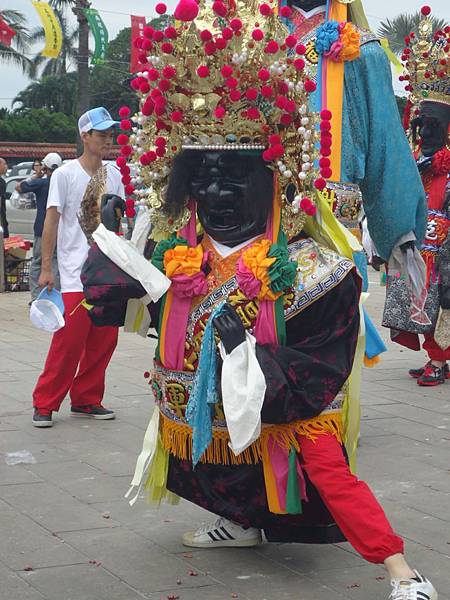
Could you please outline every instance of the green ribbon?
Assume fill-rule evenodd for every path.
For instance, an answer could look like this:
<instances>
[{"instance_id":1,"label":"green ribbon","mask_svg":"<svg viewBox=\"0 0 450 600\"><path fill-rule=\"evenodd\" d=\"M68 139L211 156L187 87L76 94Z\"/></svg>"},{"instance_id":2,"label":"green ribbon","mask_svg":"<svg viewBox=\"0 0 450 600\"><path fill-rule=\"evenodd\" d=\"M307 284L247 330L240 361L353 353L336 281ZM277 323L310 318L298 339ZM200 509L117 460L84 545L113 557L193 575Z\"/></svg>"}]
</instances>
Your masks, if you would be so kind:
<instances>
[{"instance_id":1,"label":"green ribbon","mask_svg":"<svg viewBox=\"0 0 450 600\"><path fill-rule=\"evenodd\" d=\"M302 504L298 481L297 466L297 454L295 448L291 448L289 455L289 463L288 478L286 496L286 513L294 515L303 513Z\"/></svg>"},{"instance_id":2,"label":"green ribbon","mask_svg":"<svg viewBox=\"0 0 450 600\"><path fill-rule=\"evenodd\" d=\"M88 9L83 9L88 21L89 27L94 37L95 43L95 48L94 53L91 59L91 64L97 65L105 63L107 47L109 38L107 29L101 17L96 9L86 8Z\"/></svg>"}]
</instances>

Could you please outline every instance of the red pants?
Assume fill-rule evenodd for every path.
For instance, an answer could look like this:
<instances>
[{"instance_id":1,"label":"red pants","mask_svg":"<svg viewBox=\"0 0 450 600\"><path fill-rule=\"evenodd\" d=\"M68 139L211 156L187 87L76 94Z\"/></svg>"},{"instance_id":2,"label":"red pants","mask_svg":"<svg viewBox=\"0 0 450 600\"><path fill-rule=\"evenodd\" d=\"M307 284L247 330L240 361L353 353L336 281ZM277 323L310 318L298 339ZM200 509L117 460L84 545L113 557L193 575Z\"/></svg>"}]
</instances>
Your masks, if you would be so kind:
<instances>
[{"instance_id":1,"label":"red pants","mask_svg":"<svg viewBox=\"0 0 450 600\"><path fill-rule=\"evenodd\" d=\"M425 340L423 345L423 349L428 353L430 360L442 361L443 362L450 360L450 347L445 350L441 349L434 339L434 333L428 333L424 335Z\"/></svg>"},{"instance_id":2,"label":"red pants","mask_svg":"<svg viewBox=\"0 0 450 600\"><path fill-rule=\"evenodd\" d=\"M85 308L79 305L84 296L82 292L63 293L65 309L65 327L54 334L43 371L39 378L33 394L33 405L44 412L57 411L68 392L70 392L71 404L75 406L98 405L102 402L105 384L105 372L117 344L118 328L114 327L97 327L92 324Z\"/></svg>"},{"instance_id":3,"label":"red pants","mask_svg":"<svg viewBox=\"0 0 450 600\"><path fill-rule=\"evenodd\" d=\"M315 443L304 437L300 437L302 466L309 478L316 488L335 521L352 546L363 558L372 563L381 564L386 558L404 551L403 540L395 534L382 508L367 485L351 473L343 455L340 444L334 436L329 434L318 436Z\"/></svg>"}]
</instances>

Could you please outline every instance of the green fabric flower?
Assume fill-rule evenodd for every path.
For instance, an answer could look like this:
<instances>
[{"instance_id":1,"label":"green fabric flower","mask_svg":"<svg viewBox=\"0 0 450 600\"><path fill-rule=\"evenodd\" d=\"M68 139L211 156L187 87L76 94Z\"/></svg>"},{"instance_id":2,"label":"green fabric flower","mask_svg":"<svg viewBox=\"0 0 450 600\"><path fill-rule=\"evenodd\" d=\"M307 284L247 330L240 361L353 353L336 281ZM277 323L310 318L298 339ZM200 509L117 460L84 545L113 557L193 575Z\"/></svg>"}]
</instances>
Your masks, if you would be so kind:
<instances>
[{"instance_id":1,"label":"green fabric flower","mask_svg":"<svg viewBox=\"0 0 450 600\"><path fill-rule=\"evenodd\" d=\"M297 272L297 264L294 262L289 260L289 254L286 245L277 243L272 245L269 251L268 256L276 259L272 266L269 268L268 273L270 280L270 288L275 293L282 292L291 288L294 284Z\"/></svg>"},{"instance_id":2,"label":"green fabric flower","mask_svg":"<svg viewBox=\"0 0 450 600\"><path fill-rule=\"evenodd\" d=\"M172 237L166 240L159 242L155 248L151 261L152 264L159 270L164 273L164 258L165 252L174 248L177 246L181 246L183 245L188 246L188 242L185 238L176 237L174 234Z\"/></svg>"}]
</instances>

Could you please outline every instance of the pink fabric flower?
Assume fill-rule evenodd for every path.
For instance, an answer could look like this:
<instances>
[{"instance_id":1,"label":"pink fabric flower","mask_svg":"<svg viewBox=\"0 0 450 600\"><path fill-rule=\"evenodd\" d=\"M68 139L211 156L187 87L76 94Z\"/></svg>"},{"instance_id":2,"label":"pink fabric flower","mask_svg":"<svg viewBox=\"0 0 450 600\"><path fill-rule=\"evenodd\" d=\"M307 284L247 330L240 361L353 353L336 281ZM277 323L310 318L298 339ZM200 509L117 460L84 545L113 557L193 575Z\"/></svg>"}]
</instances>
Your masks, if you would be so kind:
<instances>
[{"instance_id":1,"label":"pink fabric flower","mask_svg":"<svg viewBox=\"0 0 450 600\"><path fill-rule=\"evenodd\" d=\"M180 275L173 276L171 280L172 284L171 289L175 295L181 298L192 298L196 296L208 294L208 287L206 277L203 271L201 271L192 276Z\"/></svg>"},{"instance_id":2,"label":"pink fabric flower","mask_svg":"<svg viewBox=\"0 0 450 600\"><path fill-rule=\"evenodd\" d=\"M257 298L261 290L262 283L254 277L253 273L246 267L241 256L238 262L237 266L236 277L239 287L247 298L251 300Z\"/></svg>"}]
</instances>

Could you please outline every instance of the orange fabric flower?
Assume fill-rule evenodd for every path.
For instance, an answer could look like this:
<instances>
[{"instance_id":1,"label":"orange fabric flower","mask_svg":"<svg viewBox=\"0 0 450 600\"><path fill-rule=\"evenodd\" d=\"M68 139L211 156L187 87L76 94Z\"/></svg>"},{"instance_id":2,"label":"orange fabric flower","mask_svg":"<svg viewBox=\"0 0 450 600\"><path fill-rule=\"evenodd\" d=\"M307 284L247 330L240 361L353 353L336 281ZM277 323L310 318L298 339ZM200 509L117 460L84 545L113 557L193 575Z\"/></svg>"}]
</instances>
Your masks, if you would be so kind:
<instances>
[{"instance_id":1,"label":"orange fabric flower","mask_svg":"<svg viewBox=\"0 0 450 600\"><path fill-rule=\"evenodd\" d=\"M179 245L166 251L164 255L164 266L165 272L168 278L180 275L192 276L198 273L201 269L203 261L203 249L201 245L198 245L195 249L184 245Z\"/></svg>"},{"instance_id":2,"label":"orange fabric flower","mask_svg":"<svg viewBox=\"0 0 450 600\"><path fill-rule=\"evenodd\" d=\"M360 33L351 22L347 22L343 28L341 32L340 40L343 46L340 55L340 61L351 61L357 59L360 55Z\"/></svg>"},{"instance_id":3,"label":"orange fabric flower","mask_svg":"<svg viewBox=\"0 0 450 600\"><path fill-rule=\"evenodd\" d=\"M269 239L264 239L253 245L242 253L242 259L244 264L257 280L261 281L261 289L258 295L258 300L270 300L274 301L282 295L282 292L275 293L269 288L270 280L268 270L276 260L276 257L271 258L267 256L272 244Z\"/></svg>"}]
</instances>

